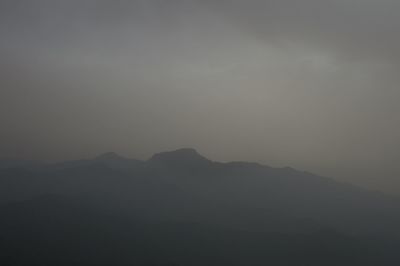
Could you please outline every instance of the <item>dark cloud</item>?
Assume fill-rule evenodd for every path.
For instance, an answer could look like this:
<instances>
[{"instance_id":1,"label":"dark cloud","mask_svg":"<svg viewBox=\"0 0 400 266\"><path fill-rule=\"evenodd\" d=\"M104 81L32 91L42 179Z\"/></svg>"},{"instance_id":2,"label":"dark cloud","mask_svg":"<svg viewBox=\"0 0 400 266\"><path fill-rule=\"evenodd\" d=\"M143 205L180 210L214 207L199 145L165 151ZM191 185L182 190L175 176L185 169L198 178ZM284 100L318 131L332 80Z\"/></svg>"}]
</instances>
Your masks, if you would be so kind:
<instances>
[{"instance_id":1,"label":"dark cloud","mask_svg":"<svg viewBox=\"0 0 400 266\"><path fill-rule=\"evenodd\" d=\"M224 14L245 31L253 33L258 38L274 42L277 38L284 42L301 42L324 49L336 50L345 53L344 59L349 58L366 59L363 57L384 57L391 60L399 60L397 49L400 39L397 33L400 23L398 16L400 5L399 1L386 0L380 1L366 0L342 0L328 1L306 0L299 1L289 0L278 1L280 0L260 1L256 0L244 1L209 1L210 6Z\"/></svg>"}]
</instances>

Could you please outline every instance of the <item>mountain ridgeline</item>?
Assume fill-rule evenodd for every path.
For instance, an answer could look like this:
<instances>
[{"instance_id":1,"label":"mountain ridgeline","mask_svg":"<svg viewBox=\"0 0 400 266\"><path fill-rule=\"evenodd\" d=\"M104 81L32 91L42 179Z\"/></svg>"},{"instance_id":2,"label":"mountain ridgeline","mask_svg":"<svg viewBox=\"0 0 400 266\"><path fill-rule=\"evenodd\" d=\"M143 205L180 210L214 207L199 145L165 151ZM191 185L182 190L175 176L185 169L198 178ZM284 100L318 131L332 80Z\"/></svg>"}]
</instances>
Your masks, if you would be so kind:
<instances>
[{"instance_id":1,"label":"mountain ridgeline","mask_svg":"<svg viewBox=\"0 0 400 266\"><path fill-rule=\"evenodd\" d=\"M239 162L222 163L209 160L192 149L181 149L175 151L156 154L146 161L125 158L113 153L107 153L92 159L80 160L51 164L30 161L8 160L0 161L0 265L214 265L400 265L400 256L397 251L400 241L400 199L290 168L273 168L255 163Z\"/></svg>"}]
</instances>

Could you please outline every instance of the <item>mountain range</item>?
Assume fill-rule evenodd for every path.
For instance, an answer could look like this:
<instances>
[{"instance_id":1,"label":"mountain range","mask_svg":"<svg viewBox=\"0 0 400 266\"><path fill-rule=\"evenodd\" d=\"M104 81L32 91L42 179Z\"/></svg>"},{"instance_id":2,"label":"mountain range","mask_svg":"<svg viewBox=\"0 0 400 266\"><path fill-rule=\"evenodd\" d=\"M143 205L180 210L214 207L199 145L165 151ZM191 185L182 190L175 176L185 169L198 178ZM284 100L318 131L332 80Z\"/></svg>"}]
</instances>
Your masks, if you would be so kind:
<instances>
[{"instance_id":1,"label":"mountain range","mask_svg":"<svg viewBox=\"0 0 400 266\"><path fill-rule=\"evenodd\" d=\"M222 163L209 160L193 149L182 149L174 151L158 153L146 161L125 158L111 152L89 159L49 164L34 161L12 160L0 161L0 261L1 265L384 265L400 265L400 257L395 249L400 243L400 204L399 198L287 167L275 168L255 163L243 162Z\"/></svg>"}]
</instances>

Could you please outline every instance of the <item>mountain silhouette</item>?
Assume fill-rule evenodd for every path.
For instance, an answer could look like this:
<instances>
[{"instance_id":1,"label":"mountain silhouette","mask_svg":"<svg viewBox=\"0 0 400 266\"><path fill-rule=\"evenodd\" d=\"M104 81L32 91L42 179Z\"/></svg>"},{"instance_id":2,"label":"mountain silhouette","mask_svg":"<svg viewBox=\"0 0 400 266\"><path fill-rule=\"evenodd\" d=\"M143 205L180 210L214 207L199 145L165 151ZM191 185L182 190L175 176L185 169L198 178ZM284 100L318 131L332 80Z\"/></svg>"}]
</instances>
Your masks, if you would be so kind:
<instances>
[{"instance_id":1,"label":"mountain silhouette","mask_svg":"<svg viewBox=\"0 0 400 266\"><path fill-rule=\"evenodd\" d=\"M60 265L60 258L73 258L72 250L78 259L85 257L84 247L74 248L78 242L93 246L93 250L109 257L93 256L85 262L98 265L102 261L109 263L119 256L121 264L160 265L171 263L178 265L308 265L398 265L397 253L393 248L400 243L400 202L398 198L360 188L346 183L289 168L275 168L255 163L243 162L224 163L212 161L201 155L195 149L185 149L154 154L147 162L126 158L114 153L105 153L95 158L32 166L11 166L0 169L0 216L6 217L0 225L0 243L15 243L4 248L2 260L22 258L26 261L36 261L29 250L35 243L30 240L41 239L37 261L48 263L45 253L53 252L52 263ZM63 250L55 250L46 242L65 243L63 239L69 239ZM119 253L113 249L106 251L113 240L117 248L126 251ZM98 228L98 233L87 233L84 228ZM18 250L19 240L27 244ZM70 263L79 265L76 260L65 260ZM186 249L185 256L177 251ZM130 245L136 251L129 252ZM290 253L291 259L283 259ZM161 258L153 262L152 257ZM61 233L55 235L53 229ZM73 237L67 238L72 231ZM105 238L99 242L104 233Z\"/></svg>"},{"instance_id":2,"label":"mountain silhouette","mask_svg":"<svg viewBox=\"0 0 400 266\"><path fill-rule=\"evenodd\" d=\"M95 159L101 161L112 161L125 160L127 159L123 157L114 152L106 152L108 153L104 153L96 157Z\"/></svg>"},{"instance_id":3,"label":"mountain silhouette","mask_svg":"<svg viewBox=\"0 0 400 266\"><path fill-rule=\"evenodd\" d=\"M212 162L198 153L195 149L187 148L176 150L175 151L158 153L152 156L147 162L154 165L172 167L178 169L190 169L194 170L200 168L210 166Z\"/></svg>"}]
</instances>

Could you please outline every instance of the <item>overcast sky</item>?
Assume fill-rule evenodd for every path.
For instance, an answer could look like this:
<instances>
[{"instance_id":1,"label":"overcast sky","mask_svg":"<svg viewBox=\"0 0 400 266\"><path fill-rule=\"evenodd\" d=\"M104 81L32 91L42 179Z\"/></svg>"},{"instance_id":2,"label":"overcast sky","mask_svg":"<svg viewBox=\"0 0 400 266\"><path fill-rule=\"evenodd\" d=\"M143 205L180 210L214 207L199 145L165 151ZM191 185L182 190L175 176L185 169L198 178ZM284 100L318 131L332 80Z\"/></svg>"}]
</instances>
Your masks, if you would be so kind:
<instances>
[{"instance_id":1,"label":"overcast sky","mask_svg":"<svg viewBox=\"0 0 400 266\"><path fill-rule=\"evenodd\" d=\"M191 146L213 160L227 161L236 160L256 161L273 166L288 166L383 190L400 194L400 33L400 1L395 0L87 0L1 0L0 6L0 157L30 158L50 161L93 156L106 151L114 151L126 156L145 159L155 152Z\"/></svg>"}]
</instances>

